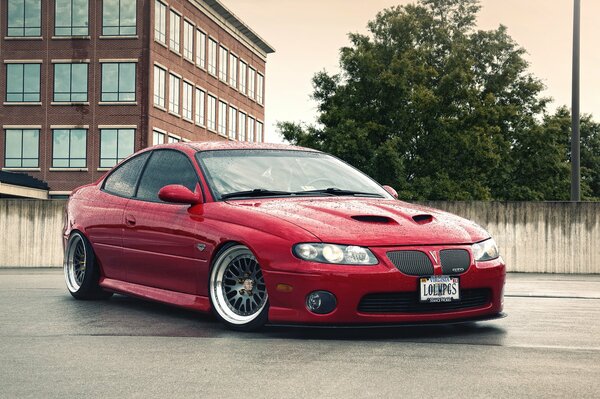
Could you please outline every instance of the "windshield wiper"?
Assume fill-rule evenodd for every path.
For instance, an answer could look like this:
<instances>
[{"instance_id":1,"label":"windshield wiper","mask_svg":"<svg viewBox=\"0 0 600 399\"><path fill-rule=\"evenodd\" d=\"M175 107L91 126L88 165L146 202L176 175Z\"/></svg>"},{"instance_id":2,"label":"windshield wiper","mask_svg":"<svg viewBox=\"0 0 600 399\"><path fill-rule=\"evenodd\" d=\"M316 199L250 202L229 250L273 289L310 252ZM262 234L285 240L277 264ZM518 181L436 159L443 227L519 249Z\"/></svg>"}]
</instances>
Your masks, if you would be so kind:
<instances>
[{"instance_id":1,"label":"windshield wiper","mask_svg":"<svg viewBox=\"0 0 600 399\"><path fill-rule=\"evenodd\" d=\"M278 191L263 189L258 188L258 189L234 192L221 195L220 198L223 199L233 198L240 197L257 197L278 196L287 196L295 194L287 191Z\"/></svg>"},{"instance_id":2,"label":"windshield wiper","mask_svg":"<svg viewBox=\"0 0 600 399\"><path fill-rule=\"evenodd\" d=\"M359 196L380 197L380 198L384 196L376 193L364 192L349 190L342 189L331 187L331 188L311 190L297 192L294 194L313 193L328 194L332 195L345 196Z\"/></svg>"}]
</instances>

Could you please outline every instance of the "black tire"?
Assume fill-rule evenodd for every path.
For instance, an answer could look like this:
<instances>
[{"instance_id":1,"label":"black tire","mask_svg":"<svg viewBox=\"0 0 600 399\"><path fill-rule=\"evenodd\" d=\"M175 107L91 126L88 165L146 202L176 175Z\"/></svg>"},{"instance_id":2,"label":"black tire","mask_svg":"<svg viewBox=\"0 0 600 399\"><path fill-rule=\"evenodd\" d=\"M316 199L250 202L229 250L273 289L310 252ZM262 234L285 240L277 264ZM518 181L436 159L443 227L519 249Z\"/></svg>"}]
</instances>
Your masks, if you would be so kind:
<instances>
[{"instance_id":1,"label":"black tire","mask_svg":"<svg viewBox=\"0 0 600 399\"><path fill-rule=\"evenodd\" d=\"M268 322L269 301L261 270L256 259L250 250L241 244L232 243L226 245L218 251L214 258L209 276L209 296L213 313L228 329L247 332L259 330ZM244 294L237 295L237 290L226 286L226 280L233 281L233 279L226 279L225 275L233 264L233 269L238 269L243 275L237 276L237 280L252 281L248 283L239 283L237 288L242 288L246 284L252 287ZM235 301L235 299L226 299L229 293L234 294L233 298L237 298L243 302L250 303L248 314L235 314L239 311L232 303L228 305L226 301ZM242 307L246 312L246 304Z\"/></svg>"},{"instance_id":2,"label":"black tire","mask_svg":"<svg viewBox=\"0 0 600 399\"><path fill-rule=\"evenodd\" d=\"M69 292L74 298L84 300L108 299L114 294L104 291L99 285L100 271L92 246L84 235L78 231L73 231L70 236L66 248L64 258L64 272L66 284Z\"/></svg>"}]
</instances>

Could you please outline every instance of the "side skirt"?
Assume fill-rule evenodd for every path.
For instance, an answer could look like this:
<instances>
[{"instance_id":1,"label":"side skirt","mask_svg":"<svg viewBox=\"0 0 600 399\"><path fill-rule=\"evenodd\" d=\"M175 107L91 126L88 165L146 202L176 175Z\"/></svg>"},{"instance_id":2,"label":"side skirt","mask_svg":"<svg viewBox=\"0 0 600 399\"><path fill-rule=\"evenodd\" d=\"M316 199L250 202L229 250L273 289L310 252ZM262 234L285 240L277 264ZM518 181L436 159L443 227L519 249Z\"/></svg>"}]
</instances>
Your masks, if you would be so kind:
<instances>
[{"instance_id":1,"label":"side skirt","mask_svg":"<svg viewBox=\"0 0 600 399\"><path fill-rule=\"evenodd\" d=\"M202 312L210 312L211 308L209 297L198 296L135 284L107 278L101 278L99 285L105 290L113 292L164 303Z\"/></svg>"}]
</instances>

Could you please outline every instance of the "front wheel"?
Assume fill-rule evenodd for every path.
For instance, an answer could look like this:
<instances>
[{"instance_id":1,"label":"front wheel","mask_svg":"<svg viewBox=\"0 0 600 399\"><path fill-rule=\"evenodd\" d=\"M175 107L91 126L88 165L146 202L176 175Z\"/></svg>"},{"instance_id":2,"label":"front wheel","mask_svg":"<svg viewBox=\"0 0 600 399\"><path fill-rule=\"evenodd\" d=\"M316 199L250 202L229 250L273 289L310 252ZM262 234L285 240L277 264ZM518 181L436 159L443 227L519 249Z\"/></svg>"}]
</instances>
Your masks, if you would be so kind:
<instances>
[{"instance_id":1,"label":"front wheel","mask_svg":"<svg viewBox=\"0 0 600 399\"><path fill-rule=\"evenodd\" d=\"M244 331L252 331L260 328L268 321L268 297L264 278L258 261L249 249L242 245L231 245L224 248L217 254L211 271L209 285L211 303L214 311L218 318L229 328Z\"/></svg>"},{"instance_id":2,"label":"front wheel","mask_svg":"<svg viewBox=\"0 0 600 399\"><path fill-rule=\"evenodd\" d=\"M113 294L102 290L98 283L99 281L100 273L92 247L86 238L80 232L76 231L71 234L68 242L64 260L64 272L67 287L71 295L77 299L107 299Z\"/></svg>"}]
</instances>

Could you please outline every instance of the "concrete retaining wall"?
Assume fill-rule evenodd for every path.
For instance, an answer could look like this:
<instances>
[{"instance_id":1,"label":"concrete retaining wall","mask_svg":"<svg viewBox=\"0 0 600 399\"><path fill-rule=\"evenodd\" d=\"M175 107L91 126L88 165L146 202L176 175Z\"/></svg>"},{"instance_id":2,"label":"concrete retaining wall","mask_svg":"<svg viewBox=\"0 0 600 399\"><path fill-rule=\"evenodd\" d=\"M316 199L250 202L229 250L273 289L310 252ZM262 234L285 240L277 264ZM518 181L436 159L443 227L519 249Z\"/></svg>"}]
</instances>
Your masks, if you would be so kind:
<instances>
[{"instance_id":1,"label":"concrete retaining wall","mask_svg":"<svg viewBox=\"0 0 600 399\"><path fill-rule=\"evenodd\" d=\"M486 228L496 240L507 263L509 271L530 272L587 274L592 273L600 274L600 203L534 202L426 202L422 204L448 211L473 220ZM62 266L62 251L61 236L64 201L22 200L0 200L0 267L15 267Z\"/></svg>"}]
</instances>

